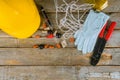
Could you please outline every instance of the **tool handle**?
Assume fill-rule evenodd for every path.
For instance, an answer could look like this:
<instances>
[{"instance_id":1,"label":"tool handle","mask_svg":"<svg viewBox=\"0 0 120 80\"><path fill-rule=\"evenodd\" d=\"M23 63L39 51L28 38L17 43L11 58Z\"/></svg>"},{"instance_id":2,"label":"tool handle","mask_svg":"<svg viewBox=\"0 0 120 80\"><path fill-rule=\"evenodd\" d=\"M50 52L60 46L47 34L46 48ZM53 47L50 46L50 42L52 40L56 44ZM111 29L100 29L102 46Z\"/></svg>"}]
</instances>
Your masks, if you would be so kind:
<instances>
[{"instance_id":1,"label":"tool handle","mask_svg":"<svg viewBox=\"0 0 120 80\"><path fill-rule=\"evenodd\" d=\"M107 25L107 22L102 29L99 35L100 38L103 38L105 29L106 29Z\"/></svg>"},{"instance_id":2,"label":"tool handle","mask_svg":"<svg viewBox=\"0 0 120 80\"><path fill-rule=\"evenodd\" d=\"M105 37L105 40L109 40L112 34L115 27L117 23L116 22L112 22L110 25L109 29Z\"/></svg>"},{"instance_id":3,"label":"tool handle","mask_svg":"<svg viewBox=\"0 0 120 80\"><path fill-rule=\"evenodd\" d=\"M91 65L95 66L99 61L101 57L101 53L102 54L105 47L106 41L104 38L101 38L99 37L94 48L93 54L91 58L91 62L90 60Z\"/></svg>"}]
</instances>

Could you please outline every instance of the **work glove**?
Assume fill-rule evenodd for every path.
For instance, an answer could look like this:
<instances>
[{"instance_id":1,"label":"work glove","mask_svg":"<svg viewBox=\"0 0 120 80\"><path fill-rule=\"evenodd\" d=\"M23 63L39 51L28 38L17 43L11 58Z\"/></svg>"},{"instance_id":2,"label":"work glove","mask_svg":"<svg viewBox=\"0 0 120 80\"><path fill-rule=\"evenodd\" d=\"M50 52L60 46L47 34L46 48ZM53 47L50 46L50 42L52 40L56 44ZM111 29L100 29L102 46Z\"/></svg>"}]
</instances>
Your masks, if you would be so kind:
<instances>
[{"instance_id":1,"label":"work glove","mask_svg":"<svg viewBox=\"0 0 120 80\"><path fill-rule=\"evenodd\" d=\"M74 34L74 38L76 38L75 42L75 46L76 45L78 50L82 50L83 55L84 54L92 52L92 51L94 47L98 36L103 27L109 18L109 16L101 12L98 13L92 10L91 9L88 15L84 24L83 25L82 29L80 29Z\"/></svg>"}]
</instances>

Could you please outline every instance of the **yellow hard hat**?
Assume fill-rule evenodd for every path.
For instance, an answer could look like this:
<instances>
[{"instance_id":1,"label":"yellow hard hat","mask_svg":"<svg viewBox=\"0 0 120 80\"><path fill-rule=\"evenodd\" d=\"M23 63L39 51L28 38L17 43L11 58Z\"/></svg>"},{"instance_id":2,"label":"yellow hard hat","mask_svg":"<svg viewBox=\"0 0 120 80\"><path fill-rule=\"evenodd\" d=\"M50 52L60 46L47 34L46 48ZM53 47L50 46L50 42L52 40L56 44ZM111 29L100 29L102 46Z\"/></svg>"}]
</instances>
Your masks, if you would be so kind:
<instances>
[{"instance_id":1,"label":"yellow hard hat","mask_svg":"<svg viewBox=\"0 0 120 80\"><path fill-rule=\"evenodd\" d=\"M40 24L40 16L36 6L34 2L34 0L0 0L0 28L5 32L14 37L19 38L26 38L31 36L38 28Z\"/></svg>"}]
</instances>

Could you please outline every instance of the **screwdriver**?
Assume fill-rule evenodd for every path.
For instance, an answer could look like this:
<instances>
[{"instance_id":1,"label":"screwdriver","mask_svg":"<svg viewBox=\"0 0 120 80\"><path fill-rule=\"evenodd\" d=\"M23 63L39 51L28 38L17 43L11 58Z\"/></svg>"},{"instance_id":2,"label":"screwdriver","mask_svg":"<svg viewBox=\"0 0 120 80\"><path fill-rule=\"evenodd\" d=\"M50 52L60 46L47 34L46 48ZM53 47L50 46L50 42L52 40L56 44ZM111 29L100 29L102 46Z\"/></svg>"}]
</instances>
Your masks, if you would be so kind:
<instances>
[{"instance_id":1,"label":"screwdriver","mask_svg":"<svg viewBox=\"0 0 120 80\"><path fill-rule=\"evenodd\" d=\"M53 27L46 13L44 8L42 8L44 7L40 5L39 8L46 22L49 26L52 31L53 31Z\"/></svg>"},{"instance_id":2,"label":"screwdriver","mask_svg":"<svg viewBox=\"0 0 120 80\"><path fill-rule=\"evenodd\" d=\"M38 8L39 10L40 8L41 13L43 16L46 22L50 29L49 31L48 29L48 35L50 33L54 33L55 31L53 28L53 26L48 17L46 11L45 13L45 9L43 8L44 7L38 4L36 4ZM57 32L56 35L57 38L60 38L62 34Z\"/></svg>"}]
</instances>

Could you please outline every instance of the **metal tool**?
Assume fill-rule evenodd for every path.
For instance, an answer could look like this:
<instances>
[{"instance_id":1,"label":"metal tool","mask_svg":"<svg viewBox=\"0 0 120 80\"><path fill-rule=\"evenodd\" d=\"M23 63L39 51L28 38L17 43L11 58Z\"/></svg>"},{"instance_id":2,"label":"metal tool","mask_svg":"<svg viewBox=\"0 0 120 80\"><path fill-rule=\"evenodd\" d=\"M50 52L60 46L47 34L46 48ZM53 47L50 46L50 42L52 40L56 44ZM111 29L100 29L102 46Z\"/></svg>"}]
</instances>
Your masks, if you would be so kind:
<instances>
[{"instance_id":1,"label":"metal tool","mask_svg":"<svg viewBox=\"0 0 120 80\"><path fill-rule=\"evenodd\" d=\"M53 27L48 17L46 12L45 11L45 10L42 5L40 5L36 4L38 8L41 12L41 13L45 20L50 29L53 31Z\"/></svg>"},{"instance_id":2,"label":"metal tool","mask_svg":"<svg viewBox=\"0 0 120 80\"><path fill-rule=\"evenodd\" d=\"M38 8L39 10L40 8L41 13L45 20L50 29L49 31L48 29L48 34L51 33L50 35L51 35L57 30L54 30L53 26L48 17L46 11L45 13L45 9L43 8L44 7L38 4L36 4ZM61 38L62 34L58 32L56 34L56 38ZM53 38L53 37L52 36L52 38Z\"/></svg>"},{"instance_id":3,"label":"metal tool","mask_svg":"<svg viewBox=\"0 0 120 80\"><path fill-rule=\"evenodd\" d=\"M105 47L106 43L109 39L112 34L113 31L115 26L116 26L116 22L112 22L108 21L107 23L103 28L98 37L98 39L94 48L92 57L91 58L91 62L90 60L91 65L95 66L99 61L101 57L101 55Z\"/></svg>"}]
</instances>

